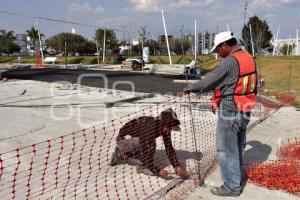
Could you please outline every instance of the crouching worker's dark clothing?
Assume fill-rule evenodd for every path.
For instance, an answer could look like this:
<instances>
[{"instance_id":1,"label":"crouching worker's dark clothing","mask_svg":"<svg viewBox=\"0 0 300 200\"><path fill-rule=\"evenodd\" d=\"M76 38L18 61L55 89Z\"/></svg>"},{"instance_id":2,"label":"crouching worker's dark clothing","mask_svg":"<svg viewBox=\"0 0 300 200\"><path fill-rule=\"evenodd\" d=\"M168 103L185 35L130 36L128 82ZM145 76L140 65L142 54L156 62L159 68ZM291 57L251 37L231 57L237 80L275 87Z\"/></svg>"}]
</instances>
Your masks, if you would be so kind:
<instances>
[{"instance_id":1,"label":"crouching worker's dark clothing","mask_svg":"<svg viewBox=\"0 0 300 200\"><path fill-rule=\"evenodd\" d=\"M178 161L172 144L171 137L171 131L172 127L177 127L180 123L177 118L176 113L171 109L167 110L162 112L159 117L140 117L131 121L127 123L121 128L117 137L117 145L115 153L114 151L115 156L119 159L119 162L111 163L113 165L122 163L135 164L143 168L149 169L154 175L158 175L159 169L155 165L154 160L154 156L156 148L156 138L162 136L168 158L174 168L180 165ZM163 127L169 128L168 131L163 133L162 128Z\"/></svg>"}]
</instances>

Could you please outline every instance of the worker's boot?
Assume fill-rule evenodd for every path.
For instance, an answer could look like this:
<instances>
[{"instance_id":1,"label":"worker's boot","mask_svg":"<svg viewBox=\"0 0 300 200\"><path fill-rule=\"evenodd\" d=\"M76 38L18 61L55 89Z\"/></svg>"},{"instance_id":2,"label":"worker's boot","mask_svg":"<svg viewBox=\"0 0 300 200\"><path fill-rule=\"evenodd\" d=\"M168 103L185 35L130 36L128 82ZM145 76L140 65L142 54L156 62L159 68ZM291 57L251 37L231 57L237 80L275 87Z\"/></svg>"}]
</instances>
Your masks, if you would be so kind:
<instances>
[{"instance_id":1,"label":"worker's boot","mask_svg":"<svg viewBox=\"0 0 300 200\"><path fill-rule=\"evenodd\" d=\"M120 151L118 147L116 147L114 152L113 153L109 164L111 165L109 166L115 166L120 164L124 164L127 163L126 154L125 156L124 152Z\"/></svg>"},{"instance_id":2,"label":"worker's boot","mask_svg":"<svg viewBox=\"0 0 300 200\"><path fill-rule=\"evenodd\" d=\"M240 193L234 192L227 188L227 187L223 185L219 187L212 187L210 190L211 193L217 196L231 196L236 197L240 195Z\"/></svg>"}]
</instances>

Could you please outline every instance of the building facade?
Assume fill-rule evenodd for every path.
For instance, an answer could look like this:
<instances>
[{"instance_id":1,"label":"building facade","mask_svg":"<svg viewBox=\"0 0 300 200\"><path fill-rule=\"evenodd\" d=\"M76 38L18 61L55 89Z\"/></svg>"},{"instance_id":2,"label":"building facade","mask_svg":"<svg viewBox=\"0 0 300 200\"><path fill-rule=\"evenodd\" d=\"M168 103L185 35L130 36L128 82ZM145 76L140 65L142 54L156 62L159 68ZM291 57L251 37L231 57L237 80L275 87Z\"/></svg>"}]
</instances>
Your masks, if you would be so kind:
<instances>
[{"instance_id":1,"label":"building facade","mask_svg":"<svg viewBox=\"0 0 300 200\"><path fill-rule=\"evenodd\" d=\"M292 49L291 55L295 56L299 56L300 52L300 39L298 39L298 43L296 38L285 38L283 39L277 39L275 42L274 38L272 41L271 39L271 45L272 45L274 49L273 50L273 55L281 55L280 49L286 44L287 45L289 44L293 46L293 51Z\"/></svg>"},{"instance_id":2,"label":"building facade","mask_svg":"<svg viewBox=\"0 0 300 200\"><path fill-rule=\"evenodd\" d=\"M199 33L198 34L198 39L197 37L198 43L198 52L201 54L209 54L209 53L212 48L214 44L214 39L216 34L214 33L210 33L206 31Z\"/></svg>"},{"instance_id":3,"label":"building facade","mask_svg":"<svg viewBox=\"0 0 300 200\"><path fill-rule=\"evenodd\" d=\"M21 53L22 51L26 51L27 49L28 42L27 39L27 35L25 34L16 34L16 39L15 41L17 45L21 47L21 51L20 49Z\"/></svg>"},{"instance_id":4,"label":"building facade","mask_svg":"<svg viewBox=\"0 0 300 200\"><path fill-rule=\"evenodd\" d=\"M167 40L165 35L159 35L158 38L158 42L160 46L167 46ZM168 35L168 41L171 52L174 48L175 46L175 37L172 35Z\"/></svg>"}]
</instances>

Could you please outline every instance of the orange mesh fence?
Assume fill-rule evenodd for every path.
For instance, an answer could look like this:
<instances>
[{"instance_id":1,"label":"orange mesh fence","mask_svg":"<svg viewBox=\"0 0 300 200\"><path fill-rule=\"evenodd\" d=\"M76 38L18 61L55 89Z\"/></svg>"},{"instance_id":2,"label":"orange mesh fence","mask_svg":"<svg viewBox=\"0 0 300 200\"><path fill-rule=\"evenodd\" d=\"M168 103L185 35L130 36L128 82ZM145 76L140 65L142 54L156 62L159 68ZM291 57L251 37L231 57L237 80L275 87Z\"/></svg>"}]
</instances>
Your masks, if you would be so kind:
<instances>
[{"instance_id":1,"label":"orange mesh fence","mask_svg":"<svg viewBox=\"0 0 300 200\"><path fill-rule=\"evenodd\" d=\"M146 108L134 113L98 126L93 127L35 144L0 154L0 191L1 199L89 199L156 199L165 195L167 191L185 180L177 176L171 164L176 161L174 154L177 160L187 171L190 179L184 181L191 184L183 190L193 189L202 181L209 172L214 164L216 152L215 143L216 116L210 110L210 96L192 97L190 104L188 98L185 96L172 98L165 102ZM140 164L118 164L111 166L111 159L117 144L117 136L123 131L125 136L135 131L140 134L139 151L135 152L146 168L164 168L169 171L169 175L166 179L155 176L150 176L140 172ZM170 108L176 113L176 117L180 122L181 131L172 131L169 139L160 137L161 123L158 118L161 112ZM144 120L144 124L136 129L130 128L133 122L140 122ZM172 194L175 199L179 198L184 192L178 191ZM266 115L261 115L252 119L252 124ZM154 142L157 136L155 147L150 141ZM269 112L273 109L267 109L263 112ZM172 122L165 120L166 125ZM155 153L153 158L153 148Z\"/></svg>"},{"instance_id":2,"label":"orange mesh fence","mask_svg":"<svg viewBox=\"0 0 300 200\"><path fill-rule=\"evenodd\" d=\"M269 161L265 163L259 163L251 164L247 171L247 177L250 181L254 183L265 187L269 189L278 190L283 190L296 195L300 196L300 141L296 138L293 140L288 140L285 144L280 147L278 154L279 160L273 161Z\"/></svg>"},{"instance_id":3,"label":"orange mesh fence","mask_svg":"<svg viewBox=\"0 0 300 200\"><path fill-rule=\"evenodd\" d=\"M277 92L275 93L271 93L270 96L275 96L276 99L284 104L293 106L297 104L296 95L295 93L291 92L287 92L283 93L283 92L281 93Z\"/></svg>"}]
</instances>

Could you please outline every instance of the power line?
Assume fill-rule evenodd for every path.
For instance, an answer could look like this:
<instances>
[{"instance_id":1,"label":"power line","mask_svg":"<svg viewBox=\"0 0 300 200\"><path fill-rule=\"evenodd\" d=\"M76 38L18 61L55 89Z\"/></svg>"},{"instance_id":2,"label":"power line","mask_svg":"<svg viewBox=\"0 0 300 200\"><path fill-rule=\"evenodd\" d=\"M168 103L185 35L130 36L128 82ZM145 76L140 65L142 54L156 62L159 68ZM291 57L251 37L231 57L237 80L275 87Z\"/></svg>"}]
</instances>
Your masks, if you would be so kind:
<instances>
[{"instance_id":1,"label":"power line","mask_svg":"<svg viewBox=\"0 0 300 200\"><path fill-rule=\"evenodd\" d=\"M83 26L93 28L109 29L110 30L122 32L129 32L129 31L122 30L113 28L106 28L93 25L80 23L71 21L67 21L58 19L54 19L45 17L37 16L28 15L20 13L4 11L5 10L0 10L0 13L8 15L11 15L24 17L38 19L48 21L52 21L61 23L77 25L78 26ZM135 32L130 32L132 33L137 33Z\"/></svg>"}]
</instances>

